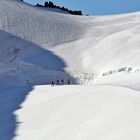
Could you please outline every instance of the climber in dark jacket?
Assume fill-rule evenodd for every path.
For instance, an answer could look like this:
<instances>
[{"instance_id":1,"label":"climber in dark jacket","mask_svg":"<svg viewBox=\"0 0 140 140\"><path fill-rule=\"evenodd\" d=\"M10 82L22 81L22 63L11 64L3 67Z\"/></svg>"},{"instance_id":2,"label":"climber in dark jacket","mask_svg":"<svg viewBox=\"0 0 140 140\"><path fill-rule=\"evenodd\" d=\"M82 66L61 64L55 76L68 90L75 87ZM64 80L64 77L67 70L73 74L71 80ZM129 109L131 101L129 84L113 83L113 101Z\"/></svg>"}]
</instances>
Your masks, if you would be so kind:
<instances>
[{"instance_id":1,"label":"climber in dark jacket","mask_svg":"<svg viewBox=\"0 0 140 140\"><path fill-rule=\"evenodd\" d=\"M70 79L68 79L67 84L70 85Z\"/></svg>"},{"instance_id":2,"label":"climber in dark jacket","mask_svg":"<svg viewBox=\"0 0 140 140\"><path fill-rule=\"evenodd\" d=\"M56 82L56 85L60 85L60 83L58 79Z\"/></svg>"},{"instance_id":3,"label":"climber in dark jacket","mask_svg":"<svg viewBox=\"0 0 140 140\"><path fill-rule=\"evenodd\" d=\"M51 86L54 86L54 81L52 81L51 84Z\"/></svg>"}]
</instances>

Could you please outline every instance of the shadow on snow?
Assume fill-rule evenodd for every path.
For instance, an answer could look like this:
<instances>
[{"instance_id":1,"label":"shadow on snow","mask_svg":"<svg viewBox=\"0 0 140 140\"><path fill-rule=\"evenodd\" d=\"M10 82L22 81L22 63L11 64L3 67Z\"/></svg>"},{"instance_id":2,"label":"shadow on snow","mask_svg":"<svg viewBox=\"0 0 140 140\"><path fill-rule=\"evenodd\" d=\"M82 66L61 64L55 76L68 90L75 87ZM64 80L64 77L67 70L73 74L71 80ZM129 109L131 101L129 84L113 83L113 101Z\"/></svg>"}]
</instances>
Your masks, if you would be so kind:
<instances>
[{"instance_id":1,"label":"shadow on snow","mask_svg":"<svg viewBox=\"0 0 140 140\"><path fill-rule=\"evenodd\" d=\"M33 86L38 85L49 84L51 79L52 80L56 80L63 77L61 76L65 76L62 78L68 78L72 79L73 83L77 83L75 79L65 72L64 67L65 69L66 65L63 60L54 54L50 51L42 48L39 46L28 41L22 39L4 31L0 31L0 61L1 67L5 67L9 70L5 72L3 72L0 76L0 139L3 140L10 140L14 138L15 137L15 133L19 123L23 123L21 122L17 122L16 117L17 116L13 113L17 110L21 108L21 104L23 103L30 91L32 91L33 87ZM28 78L31 82L30 84L26 84L24 80ZM18 72L16 71L17 67L14 63L18 63ZM28 74L28 67L26 68L27 65L31 70ZM43 79L38 80L34 80L39 78L42 76ZM10 54L7 54L7 50L10 51ZM20 64L20 60L21 62L25 62L27 63ZM35 70L36 75L32 74ZM16 48L17 49L18 47L18 51L13 50ZM41 70L43 73L43 75L41 75ZM51 76L48 78L49 74ZM23 77L20 76L23 74ZM10 64L10 68L8 67ZM32 66L36 66L35 68ZM46 74L45 78L44 74ZM35 69L40 69L38 70Z\"/></svg>"}]
</instances>

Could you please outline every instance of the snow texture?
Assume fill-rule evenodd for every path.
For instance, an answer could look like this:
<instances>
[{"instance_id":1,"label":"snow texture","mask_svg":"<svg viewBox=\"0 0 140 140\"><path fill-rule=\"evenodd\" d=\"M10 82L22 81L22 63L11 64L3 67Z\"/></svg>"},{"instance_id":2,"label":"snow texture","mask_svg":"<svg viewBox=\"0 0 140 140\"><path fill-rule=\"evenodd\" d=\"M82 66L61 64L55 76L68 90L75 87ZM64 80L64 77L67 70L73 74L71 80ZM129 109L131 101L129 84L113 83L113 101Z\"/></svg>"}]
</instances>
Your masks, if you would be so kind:
<instances>
[{"instance_id":1,"label":"snow texture","mask_svg":"<svg viewBox=\"0 0 140 140\"><path fill-rule=\"evenodd\" d=\"M70 15L56 11L48 10L32 6L19 0L0 0L0 139L3 140L89 140L139 140L140 123L139 119L140 115L139 111L140 107L140 57L140 12L120 15L104 16L95 16L91 17ZM57 86L51 87L50 82L63 79L66 83L69 78L72 84L84 84L82 85Z\"/></svg>"}]
</instances>

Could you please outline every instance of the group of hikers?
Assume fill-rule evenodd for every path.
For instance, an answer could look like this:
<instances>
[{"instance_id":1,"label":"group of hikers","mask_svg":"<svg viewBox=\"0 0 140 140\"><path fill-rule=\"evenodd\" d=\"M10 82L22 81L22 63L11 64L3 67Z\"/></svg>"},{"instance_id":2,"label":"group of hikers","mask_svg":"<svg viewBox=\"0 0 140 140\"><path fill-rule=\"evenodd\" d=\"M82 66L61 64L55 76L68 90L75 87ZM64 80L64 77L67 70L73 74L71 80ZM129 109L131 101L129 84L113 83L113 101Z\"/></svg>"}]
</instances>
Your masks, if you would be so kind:
<instances>
[{"instance_id":1,"label":"group of hikers","mask_svg":"<svg viewBox=\"0 0 140 140\"><path fill-rule=\"evenodd\" d=\"M66 80L68 81L66 83L63 79L61 80L57 80L56 82L52 81L51 84L51 86L58 85L64 85L65 84L70 85L71 83L70 84L70 79Z\"/></svg>"}]
</instances>

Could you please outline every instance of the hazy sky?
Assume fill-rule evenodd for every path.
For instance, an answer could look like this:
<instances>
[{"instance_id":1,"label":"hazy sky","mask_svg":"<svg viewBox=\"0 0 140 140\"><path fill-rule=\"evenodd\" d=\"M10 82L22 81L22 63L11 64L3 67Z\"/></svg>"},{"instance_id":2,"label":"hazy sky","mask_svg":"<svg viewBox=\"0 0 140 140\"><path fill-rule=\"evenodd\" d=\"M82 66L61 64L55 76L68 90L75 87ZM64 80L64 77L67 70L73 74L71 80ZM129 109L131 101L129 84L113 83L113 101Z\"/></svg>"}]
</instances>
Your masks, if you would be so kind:
<instances>
[{"instance_id":1,"label":"hazy sky","mask_svg":"<svg viewBox=\"0 0 140 140\"><path fill-rule=\"evenodd\" d=\"M49 0L55 3L54 4L61 6L63 6L73 10L82 10L84 14L95 15L104 15L113 14L124 13L136 11L140 11L140 0ZM45 1L48 1L46 0L23 0L28 3L33 4L35 5L36 3L43 4L44 4Z\"/></svg>"}]
</instances>

